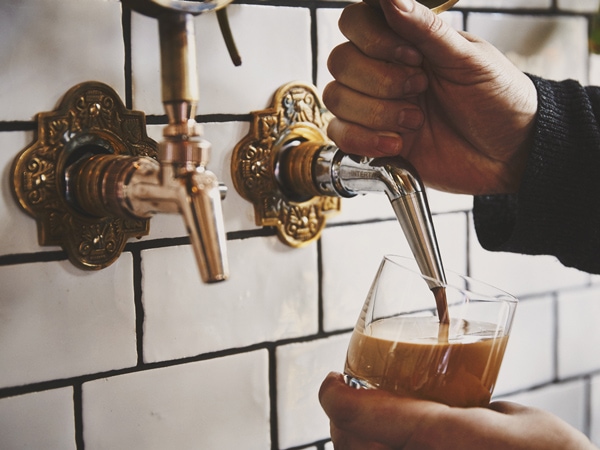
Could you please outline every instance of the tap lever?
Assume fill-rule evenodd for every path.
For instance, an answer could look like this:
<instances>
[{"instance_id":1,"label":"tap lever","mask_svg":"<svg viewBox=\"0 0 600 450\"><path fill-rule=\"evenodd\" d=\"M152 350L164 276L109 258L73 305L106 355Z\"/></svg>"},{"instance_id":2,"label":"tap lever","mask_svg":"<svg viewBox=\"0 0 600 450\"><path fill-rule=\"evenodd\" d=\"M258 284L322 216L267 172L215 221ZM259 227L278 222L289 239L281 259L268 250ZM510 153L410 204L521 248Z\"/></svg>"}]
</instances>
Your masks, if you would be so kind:
<instances>
[{"instance_id":1,"label":"tap lever","mask_svg":"<svg viewBox=\"0 0 600 450\"><path fill-rule=\"evenodd\" d=\"M241 65L242 63L241 57L237 49L230 26L227 12L227 8L221 8L216 13L220 29L224 39L228 52L233 63L236 67Z\"/></svg>"}]
</instances>

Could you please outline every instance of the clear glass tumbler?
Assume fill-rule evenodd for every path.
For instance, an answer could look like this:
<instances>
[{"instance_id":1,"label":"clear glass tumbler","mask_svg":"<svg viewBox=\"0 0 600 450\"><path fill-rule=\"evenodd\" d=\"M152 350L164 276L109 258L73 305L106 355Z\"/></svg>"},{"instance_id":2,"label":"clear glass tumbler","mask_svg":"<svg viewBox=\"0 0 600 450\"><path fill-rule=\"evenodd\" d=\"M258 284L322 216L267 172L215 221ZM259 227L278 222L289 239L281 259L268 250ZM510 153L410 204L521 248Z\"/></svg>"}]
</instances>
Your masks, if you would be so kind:
<instances>
[{"instance_id":1,"label":"clear glass tumbler","mask_svg":"<svg viewBox=\"0 0 600 450\"><path fill-rule=\"evenodd\" d=\"M383 389L399 395L426 399L461 407L484 406L489 403L502 362L518 300L509 294L486 284L452 272L446 272L447 284L445 288L450 324L440 323L433 292L429 287L431 281L421 274L415 260L388 254L383 259L367 297L352 335L347 354L344 372L347 383L355 387Z\"/></svg>"}]
</instances>

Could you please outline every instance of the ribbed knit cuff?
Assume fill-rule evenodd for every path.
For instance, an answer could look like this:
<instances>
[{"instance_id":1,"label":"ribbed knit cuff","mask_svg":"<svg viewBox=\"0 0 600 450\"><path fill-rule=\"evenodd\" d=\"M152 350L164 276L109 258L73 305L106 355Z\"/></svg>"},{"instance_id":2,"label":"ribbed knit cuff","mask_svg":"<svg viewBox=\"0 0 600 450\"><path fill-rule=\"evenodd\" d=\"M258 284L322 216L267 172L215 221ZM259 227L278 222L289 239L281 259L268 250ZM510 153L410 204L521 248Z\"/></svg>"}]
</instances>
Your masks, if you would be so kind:
<instances>
[{"instance_id":1,"label":"ribbed knit cuff","mask_svg":"<svg viewBox=\"0 0 600 450\"><path fill-rule=\"evenodd\" d=\"M483 196L474 198L474 213L476 232L482 246L488 250L516 252L530 254L550 254L558 257L564 265L577 267L591 272L600 273L600 134L595 108L600 108L600 91L596 88L584 88L574 80L558 82L531 76L538 93L538 111L534 132L534 140L518 195L510 196Z\"/></svg>"}]
</instances>

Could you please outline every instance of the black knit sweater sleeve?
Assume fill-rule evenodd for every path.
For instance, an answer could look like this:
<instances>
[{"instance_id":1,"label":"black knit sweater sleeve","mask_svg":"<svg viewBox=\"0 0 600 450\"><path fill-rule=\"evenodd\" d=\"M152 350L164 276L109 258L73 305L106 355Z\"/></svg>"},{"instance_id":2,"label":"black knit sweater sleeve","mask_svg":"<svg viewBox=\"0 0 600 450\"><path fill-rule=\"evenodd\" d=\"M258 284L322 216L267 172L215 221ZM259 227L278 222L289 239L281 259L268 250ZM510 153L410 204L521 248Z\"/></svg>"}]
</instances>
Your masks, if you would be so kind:
<instances>
[{"instance_id":1,"label":"black knit sweater sleeve","mask_svg":"<svg viewBox=\"0 0 600 450\"><path fill-rule=\"evenodd\" d=\"M513 252L536 255L540 254L555 255L564 265L600 275L600 87L584 87L572 80L557 82L531 77L537 89L539 106L533 145L519 192L514 195L477 196L474 200L474 216L476 232L481 245L488 250Z\"/></svg>"}]
</instances>

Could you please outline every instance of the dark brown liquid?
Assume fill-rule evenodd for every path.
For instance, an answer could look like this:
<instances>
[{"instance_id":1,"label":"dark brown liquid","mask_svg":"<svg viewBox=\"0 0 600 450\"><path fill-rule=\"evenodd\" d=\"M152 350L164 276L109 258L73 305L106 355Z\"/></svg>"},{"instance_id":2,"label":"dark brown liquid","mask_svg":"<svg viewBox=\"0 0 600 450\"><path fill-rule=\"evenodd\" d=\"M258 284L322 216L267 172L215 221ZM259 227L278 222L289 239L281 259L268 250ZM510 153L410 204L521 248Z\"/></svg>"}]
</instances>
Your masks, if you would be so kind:
<instances>
[{"instance_id":1,"label":"dark brown liquid","mask_svg":"<svg viewBox=\"0 0 600 450\"><path fill-rule=\"evenodd\" d=\"M447 299L446 295L446 291L444 287L440 286L432 289L434 296L439 320L438 341L441 342L448 342L448 331L450 320L448 309Z\"/></svg>"},{"instance_id":2,"label":"dark brown liquid","mask_svg":"<svg viewBox=\"0 0 600 450\"><path fill-rule=\"evenodd\" d=\"M355 330L351 338L345 366L345 373L362 381L366 381L369 385L401 395L437 401L453 406L484 406L488 404L500 367L508 337L502 334L491 324L472 322L452 322L453 336L442 343L436 335L439 325L435 317L399 317L379 320L368 326L366 330Z\"/></svg>"}]
</instances>

